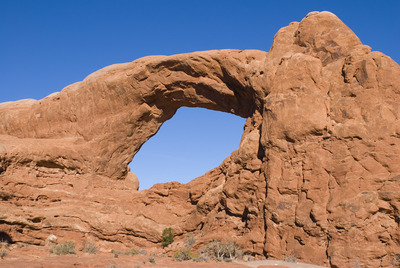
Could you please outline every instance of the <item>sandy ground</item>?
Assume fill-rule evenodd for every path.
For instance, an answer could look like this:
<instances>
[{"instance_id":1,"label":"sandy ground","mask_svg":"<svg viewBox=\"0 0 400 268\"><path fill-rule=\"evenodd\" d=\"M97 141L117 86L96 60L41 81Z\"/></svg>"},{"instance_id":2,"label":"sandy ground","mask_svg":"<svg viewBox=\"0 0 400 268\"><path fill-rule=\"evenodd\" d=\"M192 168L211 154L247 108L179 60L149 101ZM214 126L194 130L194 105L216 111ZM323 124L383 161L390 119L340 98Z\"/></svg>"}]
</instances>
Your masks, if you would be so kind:
<instances>
[{"instance_id":1,"label":"sandy ground","mask_svg":"<svg viewBox=\"0 0 400 268\"><path fill-rule=\"evenodd\" d=\"M149 267L182 268L204 268L208 267L223 268L245 268L249 267L264 268L318 268L322 266L298 263L292 263L274 260L261 260L245 262L237 261L231 263L227 262L198 262L186 261L180 262L176 261L172 258L159 256L141 255L130 256L120 255L116 258L113 253L106 253L90 254L78 252L76 255L70 255L60 256L49 253L47 247L40 247L28 246L30 247L16 248L12 249L3 259L0 259L0 268L23 268L27 267L32 268L62 268L77 267L100 268L142 268ZM154 264L150 260L154 260Z\"/></svg>"},{"instance_id":2,"label":"sandy ground","mask_svg":"<svg viewBox=\"0 0 400 268\"><path fill-rule=\"evenodd\" d=\"M281 268L285 267L286 268L321 268L324 266L319 266L310 264L300 263L296 262L296 263L287 262L279 260L256 260L258 261L242 262L236 262L236 263L244 265L247 267L264 268L270 267Z\"/></svg>"}]
</instances>

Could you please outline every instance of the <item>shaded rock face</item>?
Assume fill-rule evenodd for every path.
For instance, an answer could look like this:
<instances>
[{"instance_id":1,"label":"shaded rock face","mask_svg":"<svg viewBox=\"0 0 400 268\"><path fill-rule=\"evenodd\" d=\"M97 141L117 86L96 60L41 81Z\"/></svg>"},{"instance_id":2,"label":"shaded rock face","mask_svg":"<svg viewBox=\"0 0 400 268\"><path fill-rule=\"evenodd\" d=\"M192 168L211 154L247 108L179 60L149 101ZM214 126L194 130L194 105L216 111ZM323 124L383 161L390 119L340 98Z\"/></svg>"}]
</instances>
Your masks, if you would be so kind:
<instances>
[{"instance_id":1,"label":"shaded rock face","mask_svg":"<svg viewBox=\"0 0 400 268\"><path fill-rule=\"evenodd\" d=\"M354 33L330 12L312 12L299 23L295 22L277 32L270 52L229 50L198 52L171 56L150 56L128 63L109 66L92 74L85 79L39 101L29 100L0 104L0 183L0 229L15 241L42 244L51 233L60 238L77 241L94 240L105 250L115 244L150 247L161 241L162 229L172 227L179 242L189 233L197 236L197 245L215 239L234 239L247 253L280 259L291 255L305 262L336 267L350 267L357 264L367 267L391 267L400 248L400 95L400 67L390 58L363 45ZM128 164L143 144L182 106L201 107L230 113L247 118L239 148L218 167L185 185L173 182L155 185L150 190L138 191L137 177L129 171ZM179 246L178 242L171 245L170 250Z\"/></svg>"}]
</instances>

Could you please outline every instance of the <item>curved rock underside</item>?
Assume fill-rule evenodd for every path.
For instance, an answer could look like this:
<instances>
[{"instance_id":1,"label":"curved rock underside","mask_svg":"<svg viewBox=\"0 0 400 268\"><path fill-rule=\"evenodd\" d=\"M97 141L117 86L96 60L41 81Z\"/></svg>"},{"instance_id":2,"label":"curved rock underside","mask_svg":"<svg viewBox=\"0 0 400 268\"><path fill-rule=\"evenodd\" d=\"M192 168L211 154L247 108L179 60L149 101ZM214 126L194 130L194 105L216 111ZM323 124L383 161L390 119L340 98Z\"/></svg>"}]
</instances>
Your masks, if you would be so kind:
<instances>
[{"instance_id":1,"label":"curved rock underside","mask_svg":"<svg viewBox=\"0 0 400 268\"><path fill-rule=\"evenodd\" d=\"M198 245L213 239L232 238L249 253L279 259L292 255L305 262L336 267L349 267L357 263L370 267L391 267L396 253L400 253L400 94L400 67L390 58L363 45L354 33L330 12L312 12L299 23L295 22L277 32L270 52L229 50L199 52L170 56L149 56L130 63L112 65L91 74L87 78L41 100L25 100L0 104L0 171L1 175L0 230L10 235L14 242L42 244L48 235L55 234L62 239L80 241L91 238L104 248L116 243L149 247L161 241L162 229L173 226L179 242L189 233L196 235ZM141 146L182 106L199 107L231 113L247 119L239 148L218 167L184 185L175 182L156 185L149 190L139 191L137 178L129 170L128 165Z\"/></svg>"}]
</instances>

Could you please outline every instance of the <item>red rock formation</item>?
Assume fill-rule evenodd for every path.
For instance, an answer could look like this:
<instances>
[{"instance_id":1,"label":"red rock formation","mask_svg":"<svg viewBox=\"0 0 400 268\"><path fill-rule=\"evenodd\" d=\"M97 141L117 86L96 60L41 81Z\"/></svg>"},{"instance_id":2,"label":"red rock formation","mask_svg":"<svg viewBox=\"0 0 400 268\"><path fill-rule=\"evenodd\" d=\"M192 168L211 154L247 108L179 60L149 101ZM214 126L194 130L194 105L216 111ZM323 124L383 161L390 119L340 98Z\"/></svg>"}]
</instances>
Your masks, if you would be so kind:
<instances>
[{"instance_id":1,"label":"red rock formation","mask_svg":"<svg viewBox=\"0 0 400 268\"><path fill-rule=\"evenodd\" d=\"M49 234L71 240L95 239L105 250L111 242L148 247L160 242L163 228L173 226L178 240L188 233L196 234L199 244L212 239L233 238L249 253L281 259L285 256L294 256L305 262L336 267L349 267L358 263L367 267L390 267L400 249L400 119L400 67L390 58L363 45L354 33L330 12L312 12L299 23L295 22L277 32L270 52L229 50L200 52L171 56L146 57L130 63L109 66L92 74L85 79L39 101L31 100L0 104L0 157L1 187L0 218L1 230L11 236L13 240L42 245ZM239 148L218 167L184 186L178 183L159 184L146 191L135 191L138 186L134 174L129 174L128 164L139 149L180 106L201 107L232 113L247 119Z\"/></svg>"}]
</instances>

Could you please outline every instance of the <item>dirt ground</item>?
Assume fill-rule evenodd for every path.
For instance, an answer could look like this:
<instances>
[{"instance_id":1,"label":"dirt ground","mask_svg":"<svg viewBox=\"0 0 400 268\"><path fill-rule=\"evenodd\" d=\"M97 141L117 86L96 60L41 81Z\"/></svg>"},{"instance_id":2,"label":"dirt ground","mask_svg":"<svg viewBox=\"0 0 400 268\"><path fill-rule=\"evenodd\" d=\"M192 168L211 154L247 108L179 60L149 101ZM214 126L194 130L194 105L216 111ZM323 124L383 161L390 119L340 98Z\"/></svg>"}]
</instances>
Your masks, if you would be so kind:
<instances>
[{"instance_id":1,"label":"dirt ground","mask_svg":"<svg viewBox=\"0 0 400 268\"><path fill-rule=\"evenodd\" d=\"M204 268L208 267L223 268L244 268L248 267L265 268L317 268L322 266L297 263L291 263L273 260L262 260L243 262L199 262L187 261L179 262L170 257L158 256L153 256L148 254L131 256L121 255L116 256L112 253L103 253L91 254L79 252L74 255L55 255L50 253L47 247L29 246L18 248L12 248L4 258L0 260L0 267L5 268L16 268L20 267L39 268L62 268L77 267L100 268L137 268L154 267L177 268Z\"/></svg>"}]
</instances>

